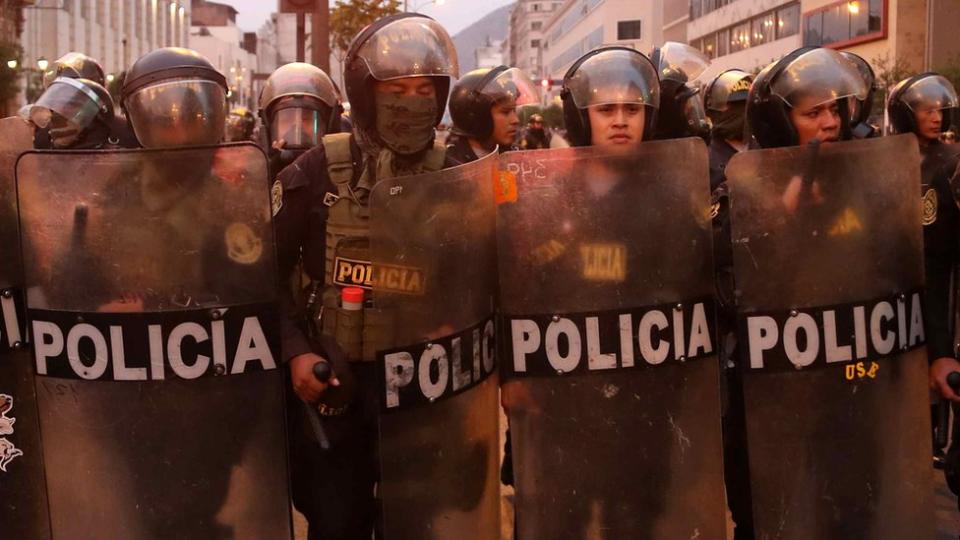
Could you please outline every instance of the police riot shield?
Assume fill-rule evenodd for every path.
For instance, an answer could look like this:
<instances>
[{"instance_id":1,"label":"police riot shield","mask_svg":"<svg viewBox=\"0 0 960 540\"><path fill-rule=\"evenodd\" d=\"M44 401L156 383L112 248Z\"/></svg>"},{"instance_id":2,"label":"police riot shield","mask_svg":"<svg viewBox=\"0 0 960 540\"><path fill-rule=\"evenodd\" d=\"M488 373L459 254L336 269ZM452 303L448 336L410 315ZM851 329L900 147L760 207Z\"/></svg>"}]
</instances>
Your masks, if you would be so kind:
<instances>
[{"instance_id":1,"label":"police riot shield","mask_svg":"<svg viewBox=\"0 0 960 540\"><path fill-rule=\"evenodd\" d=\"M4 537L42 540L50 537L46 508L46 499L32 365L28 347L24 306L24 283L20 256L14 167L19 154L32 148L33 130L19 117L0 119L0 519Z\"/></svg>"},{"instance_id":2,"label":"police riot shield","mask_svg":"<svg viewBox=\"0 0 960 540\"><path fill-rule=\"evenodd\" d=\"M932 538L931 445L922 302L923 258L918 147L912 135L748 152L733 157L726 170L731 191L731 215L735 278L738 301L738 357L741 368L754 523L758 539Z\"/></svg>"},{"instance_id":3,"label":"police riot shield","mask_svg":"<svg viewBox=\"0 0 960 540\"><path fill-rule=\"evenodd\" d=\"M518 537L526 539L722 538L725 533L718 362L716 353L707 150L699 139L648 142L627 148L574 148L504 154L498 185L498 252L502 318L500 343L504 401L512 436Z\"/></svg>"},{"instance_id":4,"label":"police riot shield","mask_svg":"<svg viewBox=\"0 0 960 540\"><path fill-rule=\"evenodd\" d=\"M53 537L92 540L121 533L127 539L186 538L287 538L291 537L281 372L278 368L277 275L265 156L252 144L165 150L33 152L22 155L16 167L25 273L31 284L26 300L37 379L36 386Z\"/></svg>"},{"instance_id":5,"label":"police riot shield","mask_svg":"<svg viewBox=\"0 0 960 540\"><path fill-rule=\"evenodd\" d=\"M382 500L385 540L494 540L499 538L499 410L493 316L496 291L496 249L493 177L495 154L474 162L434 173L381 181L370 195L374 307L391 329L376 349L381 409L379 420L381 477L378 491Z\"/></svg>"}]
</instances>

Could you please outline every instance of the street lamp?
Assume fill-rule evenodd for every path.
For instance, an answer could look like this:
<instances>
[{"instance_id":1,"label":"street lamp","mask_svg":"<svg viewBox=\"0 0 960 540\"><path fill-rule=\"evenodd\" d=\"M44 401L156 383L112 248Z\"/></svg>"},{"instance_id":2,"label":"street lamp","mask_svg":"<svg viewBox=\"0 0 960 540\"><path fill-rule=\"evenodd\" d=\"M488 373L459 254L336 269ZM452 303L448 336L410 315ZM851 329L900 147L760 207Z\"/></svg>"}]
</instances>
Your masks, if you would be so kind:
<instances>
[{"instance_id":1,"label":"street lamp","mask_svg":"<svg viewBox=\"0 0 960 540\"><path fill-rule=\"evenodd\" d=\"M432 5L442 6L446 0L427 0L427 1L415 4L412 10L408 9L408 0L404 0L404 12L410 12L408 11L416 12L420 9L427 6Z\"/></svg>"},{"instance_id":2,"label":"street lamp","mask_svg":"<svg viewBox=\"0 0 960 540\"><path fill-rule=\"evenodd\" d=\"M41 72L45 72L47 69L49 65L49 61L42 57L37 60L37 65L39 69Z\"/></svg>"},{"instance_id":3,"label":"street lamp","mask_svg":"<svg viewBox=\"0 0 960 540\"><path fill-rule=\"evenodd\" d=\"M8 60L6 64L11 69L16 69L18 65L18 61L15 59L11 59L13 60Z\"/></svg>"}]
</instances>

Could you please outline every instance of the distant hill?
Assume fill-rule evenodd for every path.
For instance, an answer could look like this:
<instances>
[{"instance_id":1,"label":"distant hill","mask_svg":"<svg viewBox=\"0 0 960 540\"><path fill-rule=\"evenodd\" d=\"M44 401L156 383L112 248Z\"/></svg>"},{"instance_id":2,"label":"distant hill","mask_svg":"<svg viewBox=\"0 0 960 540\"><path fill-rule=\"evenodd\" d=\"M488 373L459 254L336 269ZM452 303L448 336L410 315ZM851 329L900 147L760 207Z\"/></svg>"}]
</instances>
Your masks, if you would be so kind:
<instances>
[{"instance_id":1,"label":"distant hill","mask_svg":"<svg viewBox=\"0 0 960 540\"><path fill-rule=\"evenodd\" d=\"M495 10L453 36L453 40L457 49L461 75L476 68L474 52L477 48L484 45L488 37L492 40L503 40L507 38L509 30L509 16L514 4L510 4Z\"/></svg>"}]
</instances>

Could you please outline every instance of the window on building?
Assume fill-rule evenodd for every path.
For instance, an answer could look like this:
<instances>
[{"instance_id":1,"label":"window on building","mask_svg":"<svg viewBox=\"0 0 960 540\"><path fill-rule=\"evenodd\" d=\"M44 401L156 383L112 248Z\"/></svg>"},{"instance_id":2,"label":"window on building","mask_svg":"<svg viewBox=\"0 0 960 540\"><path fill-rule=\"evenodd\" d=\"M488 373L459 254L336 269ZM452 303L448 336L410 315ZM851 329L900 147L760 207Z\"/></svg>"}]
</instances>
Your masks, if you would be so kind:
<instances>
[{"instance_id":1,"label":"window on building","mask_svg":"<svg viewBox=\"0 0 960 540\"><path fill-rule=\"evenodd\" d=\"M541 30L542 26L542 22L540 21L535 21L531 23L531 30Z\"/></svg>"},{"instance_id":2,"label":"window on building","mask_svg":"<svg viewBox=\"0 0 960 540\"><path fill-rule=\"evenodd\" d=\"M754 46L773 41L775 40L775 13L771 13L757 17L751 20L751 39Z\"/></svg>"},{"instance_id":3,"label":"window on building","mask_svg":"<svg viewBox=\"0 0 960 540\"><path fill-rule=\"evenodd\" d=\"M538 3L536 3L532 5L532 11L536 12L540 11L540 4Z\"/></svg>"},{"instance_id":4,"label":"window on building","mask_svg":"<svg viewBox=\"0 0 960 540\"><path fill-rule=\"evenodd\" d=\"M730 52L737 52L745 49L751 47L751 30L749 21L731 27L731 39Z\"/></svg>"},{"instance_id":5,"label":"window on building","mask_svg":"<svg viewBox=\"0 0 960 540\"><path fill-rule=\"evenodd\" d=\"M541 39L535 39L530 41L530 47L534 49L539 48L541 43Z\"/></svg>"},{"instance_id":6,"label":"window on building","mask_svg":"<svg viewBox=\"0 0 960 540\"><path fill-rule=\"evenodd\" d=\"M642 27L642 20L630 20L628 21L619 21L617 25L617 40L626 40L641 39Z\"/></svg>"},{"instance_id":7,"label":"window on building","mask_svg":"<svg viewBox=\"0 0 960 540\"><path fill-rule=\"evenodd\" d=\"M804 15L804 45L820 46L851 42L858 42L881 38L883 32L884 0L845 0Z\"/></svg>"},{"instance_id":8,"label":"window on building","mask_svg":"<svg viewBox=\"0 0 960 540\"><path fill-rule=\"evenodd\" d=\"M722 29L716 33L717 52L716 53L718 57L728 54L729 50L730 40L730 33L729 29Z\"/></svg>"},{"instance_id":9,"label":"window on building","mask_svg":"<svg viewBox=\"0 0 960 540\"><path fill-rule=\"evenodd\" d=\"M798 3L784 8L777 10L777 28L776 35L778 39L796 34L799 29L800 7Z\"/></svg>"}]
</instances>

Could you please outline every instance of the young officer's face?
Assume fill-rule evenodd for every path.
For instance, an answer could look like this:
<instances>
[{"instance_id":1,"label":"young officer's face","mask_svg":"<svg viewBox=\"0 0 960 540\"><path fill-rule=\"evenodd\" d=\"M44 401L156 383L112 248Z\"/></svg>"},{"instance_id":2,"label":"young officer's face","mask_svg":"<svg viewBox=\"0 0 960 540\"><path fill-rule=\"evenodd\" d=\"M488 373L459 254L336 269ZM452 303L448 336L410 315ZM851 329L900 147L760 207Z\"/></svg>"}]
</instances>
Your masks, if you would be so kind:
<instances>
[{"instance_id":1,"label":"young officer's face","mask_svg":"<svg viewBox=\"0 0 960 540\"><path fill-rule=\"evenodd\" d=\"M943 113L941 109L930 107L921 107L915 112L915 116L917 127L917 135L922 138L929 140L937 140L940 136L943 119Z\"/></svg>"},{"instance_id":2,"label":"young officer's face","mask_svg":"<svg viewBox=\"0 0 960 540\"><path fill-rule=\"evenodd\" d=\"M516 101L511 99L506 99L497 103L491 108L491 112L493 123L493 130L490 141L491 145L510 146L515 139L518 130L519 122L516 105Z\"/></svg>"},{"instance_id":3,"label":"young officer's face","mask_svg":"<svg viewBox=\"0 0 960 540\"><path fill-rule=\"evenodd\" d=\"M591 133L591 144L595 146L611 146L633 144L642 141L645 121L645 111L643 105L635 103L618 103L592 106L588 108Z\"/></svg>"},{"instance_id":4,"label":"young officer's face","mask_svg":"<svg viewBox=\"0 0 960 540\"><path fill-rule=\"evenodd\" d=\"M804 97L797 100L797 104L790 111L790 119L797 132L800 145L805 145L816 139L822 142L838 141L840 134L841 120L838 105L836 101L818 104L814 102L819 98L813 97Z\"/></svg>"}]
</instances>

